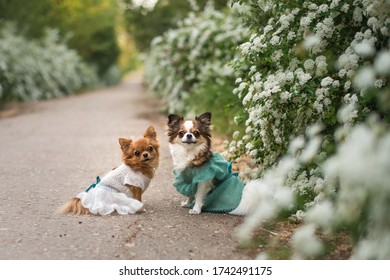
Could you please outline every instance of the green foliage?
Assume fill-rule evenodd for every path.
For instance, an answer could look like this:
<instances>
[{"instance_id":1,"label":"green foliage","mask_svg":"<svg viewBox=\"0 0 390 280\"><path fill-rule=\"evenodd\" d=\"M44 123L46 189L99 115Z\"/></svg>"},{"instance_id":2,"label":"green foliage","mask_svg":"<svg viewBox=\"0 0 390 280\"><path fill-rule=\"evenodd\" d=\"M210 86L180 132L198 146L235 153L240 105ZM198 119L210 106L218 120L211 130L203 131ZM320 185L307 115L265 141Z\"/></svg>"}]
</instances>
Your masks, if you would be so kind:
<instances>
[{"instance_id":1,"label":"green foliage","mask_svg":"<svg viewBox=\"0 0 390 280\"><path fill-rule=\"evenodd\" d=\"M29 40L19 35L14 25L8 24L1 28L0 39L0 103L11 101L19 101L45 99L66 95L99 85L95 70L82 61L81 57L73 50L69 49L59 38L58 33L54 30L47 30L42 40Z\"/></svg>"},{"instance_id":2,"label":"green foliage","mask_svg":"<svg viewBox=\"0 0 390 280\"><path fill-rule=\"evenodd\" d=\"M44 34L46 28L54 28L59 30L61 37L69 37L67 42L70 48L75 49L83 58L86 62L95 66L98 72L100 77L103 77L113 64L116 64L119 54L119 49L117 44L116 33L117 20L119 13L119 8L116 0L82 0L78 1L56 0L36 0L32 1L18 0L0 0L0 18L6 20L16 22L19 30L28 38L35 39L41 38Z\"/></svg>"},{"instance_id":3,"label":"green foliage","mask_svg":"<svg viewBox=\"0 0 390 280\"><path fill-rule=\"evenodd\" d=\"M180 1L174 0L159 0L154 7L137 6L132 0L121 0L123 5L125 8L125 17L127 24L127 31L134 37L137 47L140 51L145 52L149 50L151 41L156 37L161 35L169 29L176 28L179 21L185 18L192 9L190 1L184 0ZM219 10L227 7L228 0L214 0L213 3L216 9ZM201 0L196 2L201 11L209 1L209 0Z\"/></svg>"},{"instance_id":4,"label":"green foliage","mask_svg":"<svg viewBox=\"0 0 390 280\"><path fill-rule=\"evenodd\" d=\"M230 94L234 88L233 84L226 83L220 84L209 81L203 85L198 87L192 92L191 97L187 101L187 106L193 115L198 114L198 115L202 112L212 112L213 116L213 132L224 136L234 134L232 133L239 129L233 120L232 116L242 112L242 107L237 97L232 94Z\"/></svg>"}]
</instances>

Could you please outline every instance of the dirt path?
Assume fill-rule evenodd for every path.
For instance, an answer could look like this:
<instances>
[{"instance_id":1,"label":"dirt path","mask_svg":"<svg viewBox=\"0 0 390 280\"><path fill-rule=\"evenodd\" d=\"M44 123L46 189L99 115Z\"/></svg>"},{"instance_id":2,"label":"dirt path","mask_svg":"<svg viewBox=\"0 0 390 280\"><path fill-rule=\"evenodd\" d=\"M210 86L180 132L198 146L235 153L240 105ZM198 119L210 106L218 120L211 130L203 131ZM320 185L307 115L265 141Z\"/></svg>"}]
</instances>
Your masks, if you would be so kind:
<instances>
[{"instance_id":1,"label":"dirt path","mask_svg":"<svg viewBox=\"0 0 390 280\"><path fill-rule=\"evenodd\" d=\"M75 96L34 104L32 110L16 116L0 119L0 259L250 259L239 247L234 235L234 230L242 221L242 217L206 213L196 216L189 215L188 210L180 207L180 201L184 199L172 187L171 162L164 128L165 118L158 115L158 103L146 95L139 75L133 75L119 86ZM160 166L154 179L144 197L147 213L123 216L117 215L104 217L96 216L60 216L55 213L58 206L90 185L97 175L102 175L120 163L119 137L140 136L149 124L155 124L162 149Z\"/></svg>"}]
</instances>

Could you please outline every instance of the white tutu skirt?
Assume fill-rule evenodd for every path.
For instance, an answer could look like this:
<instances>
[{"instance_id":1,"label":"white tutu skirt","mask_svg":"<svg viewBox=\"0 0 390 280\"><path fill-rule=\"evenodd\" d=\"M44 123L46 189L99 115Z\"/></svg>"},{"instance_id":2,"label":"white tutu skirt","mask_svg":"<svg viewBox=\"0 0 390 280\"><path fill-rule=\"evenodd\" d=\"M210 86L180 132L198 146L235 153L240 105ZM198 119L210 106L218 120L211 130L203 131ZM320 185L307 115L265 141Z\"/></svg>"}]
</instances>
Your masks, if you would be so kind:
<instances>
[{"instance_id":1,"label":"white tutu skirt","mask_svg":"<svg viewBox=\"0 0 390 280\"><path fill-rule=\"evenodd\" d=\"M115 189L101 185L97 185L97 186L91 189L87 192L82 192L77 196L81 201L83 206L88 209L91 213L95 214L104 215L109 215L115 211L119 214L123 215L130 214L134 214L138 211L142 209L143 204L139 201L130 197L126 196L126 194L120 192Z\"/></svg>"}]
</instances>

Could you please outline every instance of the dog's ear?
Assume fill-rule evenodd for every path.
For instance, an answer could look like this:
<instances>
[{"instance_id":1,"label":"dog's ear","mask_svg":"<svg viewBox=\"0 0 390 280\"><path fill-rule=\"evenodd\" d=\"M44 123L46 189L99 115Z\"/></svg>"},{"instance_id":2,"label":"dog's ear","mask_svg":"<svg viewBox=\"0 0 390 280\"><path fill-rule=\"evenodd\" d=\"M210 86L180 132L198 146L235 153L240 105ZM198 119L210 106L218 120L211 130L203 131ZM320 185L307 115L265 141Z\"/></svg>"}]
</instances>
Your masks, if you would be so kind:
<instances>
[{"instance_id":1,"label":"dog's ear","mask_svg":"<svg viewBox=\"0 0 390 280\"><path fill-rule=\"evenodd\" d=\"M195 119L200 122L204 124L209 125L211 124L211 113L209 112L205 112L207 113L204 113L198 117L198 115Z\"/></svg>"},{"instance_id":2,"label":"dog's ear","mask_svg":"<svg viewBox=\"0 0 390 280\"><path fill-rule=\"evenodd\" d=\"M132 139L123 138L119 138L119 143L123 152L129 151L128 150L132 142Z\"/></svg>"},{"instance_id":3,"label":"dog's ear","mask_svg":"<svg viewBox=\"0 0 390 280\"><path fill-rule=\"evenodd\" d=\"M171 127L175 126L184 120L185 119L181 116L173 114L170 114L168 117L168 126Z\"/></svg>"},{"instance_id":4,"label":"dog's ear","mask_svg":"<svg viewBox=\"0 0 390 280\"><path fill-rule=\"evenodd\" d=\"M153 126L149 126L146 131L144 135L145 138L148 138L152 140L156 140L157 136L155 129Z\"/></svg>"}]
</instances>

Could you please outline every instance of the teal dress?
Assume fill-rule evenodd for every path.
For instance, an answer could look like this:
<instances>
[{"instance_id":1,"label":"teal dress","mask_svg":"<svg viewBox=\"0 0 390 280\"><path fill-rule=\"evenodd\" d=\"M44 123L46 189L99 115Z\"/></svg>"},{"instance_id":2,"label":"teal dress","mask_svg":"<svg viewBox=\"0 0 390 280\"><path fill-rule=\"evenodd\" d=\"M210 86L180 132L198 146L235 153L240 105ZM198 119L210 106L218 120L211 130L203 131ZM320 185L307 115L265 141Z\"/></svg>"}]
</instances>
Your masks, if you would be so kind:
<instances>
[{"instance_id":1,"label":"teal dress","mask_svg":"<svg viewBox=\"0 0 390 280\"><path fill-rule=\"evenodd\" d=\"M173 171L175 178L173 184L177 191L187 197L194 196L197 190L198 183L212 180L214 188L207 194L202 211L207 212L224 213L228 213L237 208L240 202L244 186L236 174L232 173L231 167L231 163L223 159L221 155L217 153L213 153L209 161L199 167L195 166L190 166L180 172ZM185 206L186 207L191 208L194 206L194 202Z\"/></svg>"}]
</instances>

